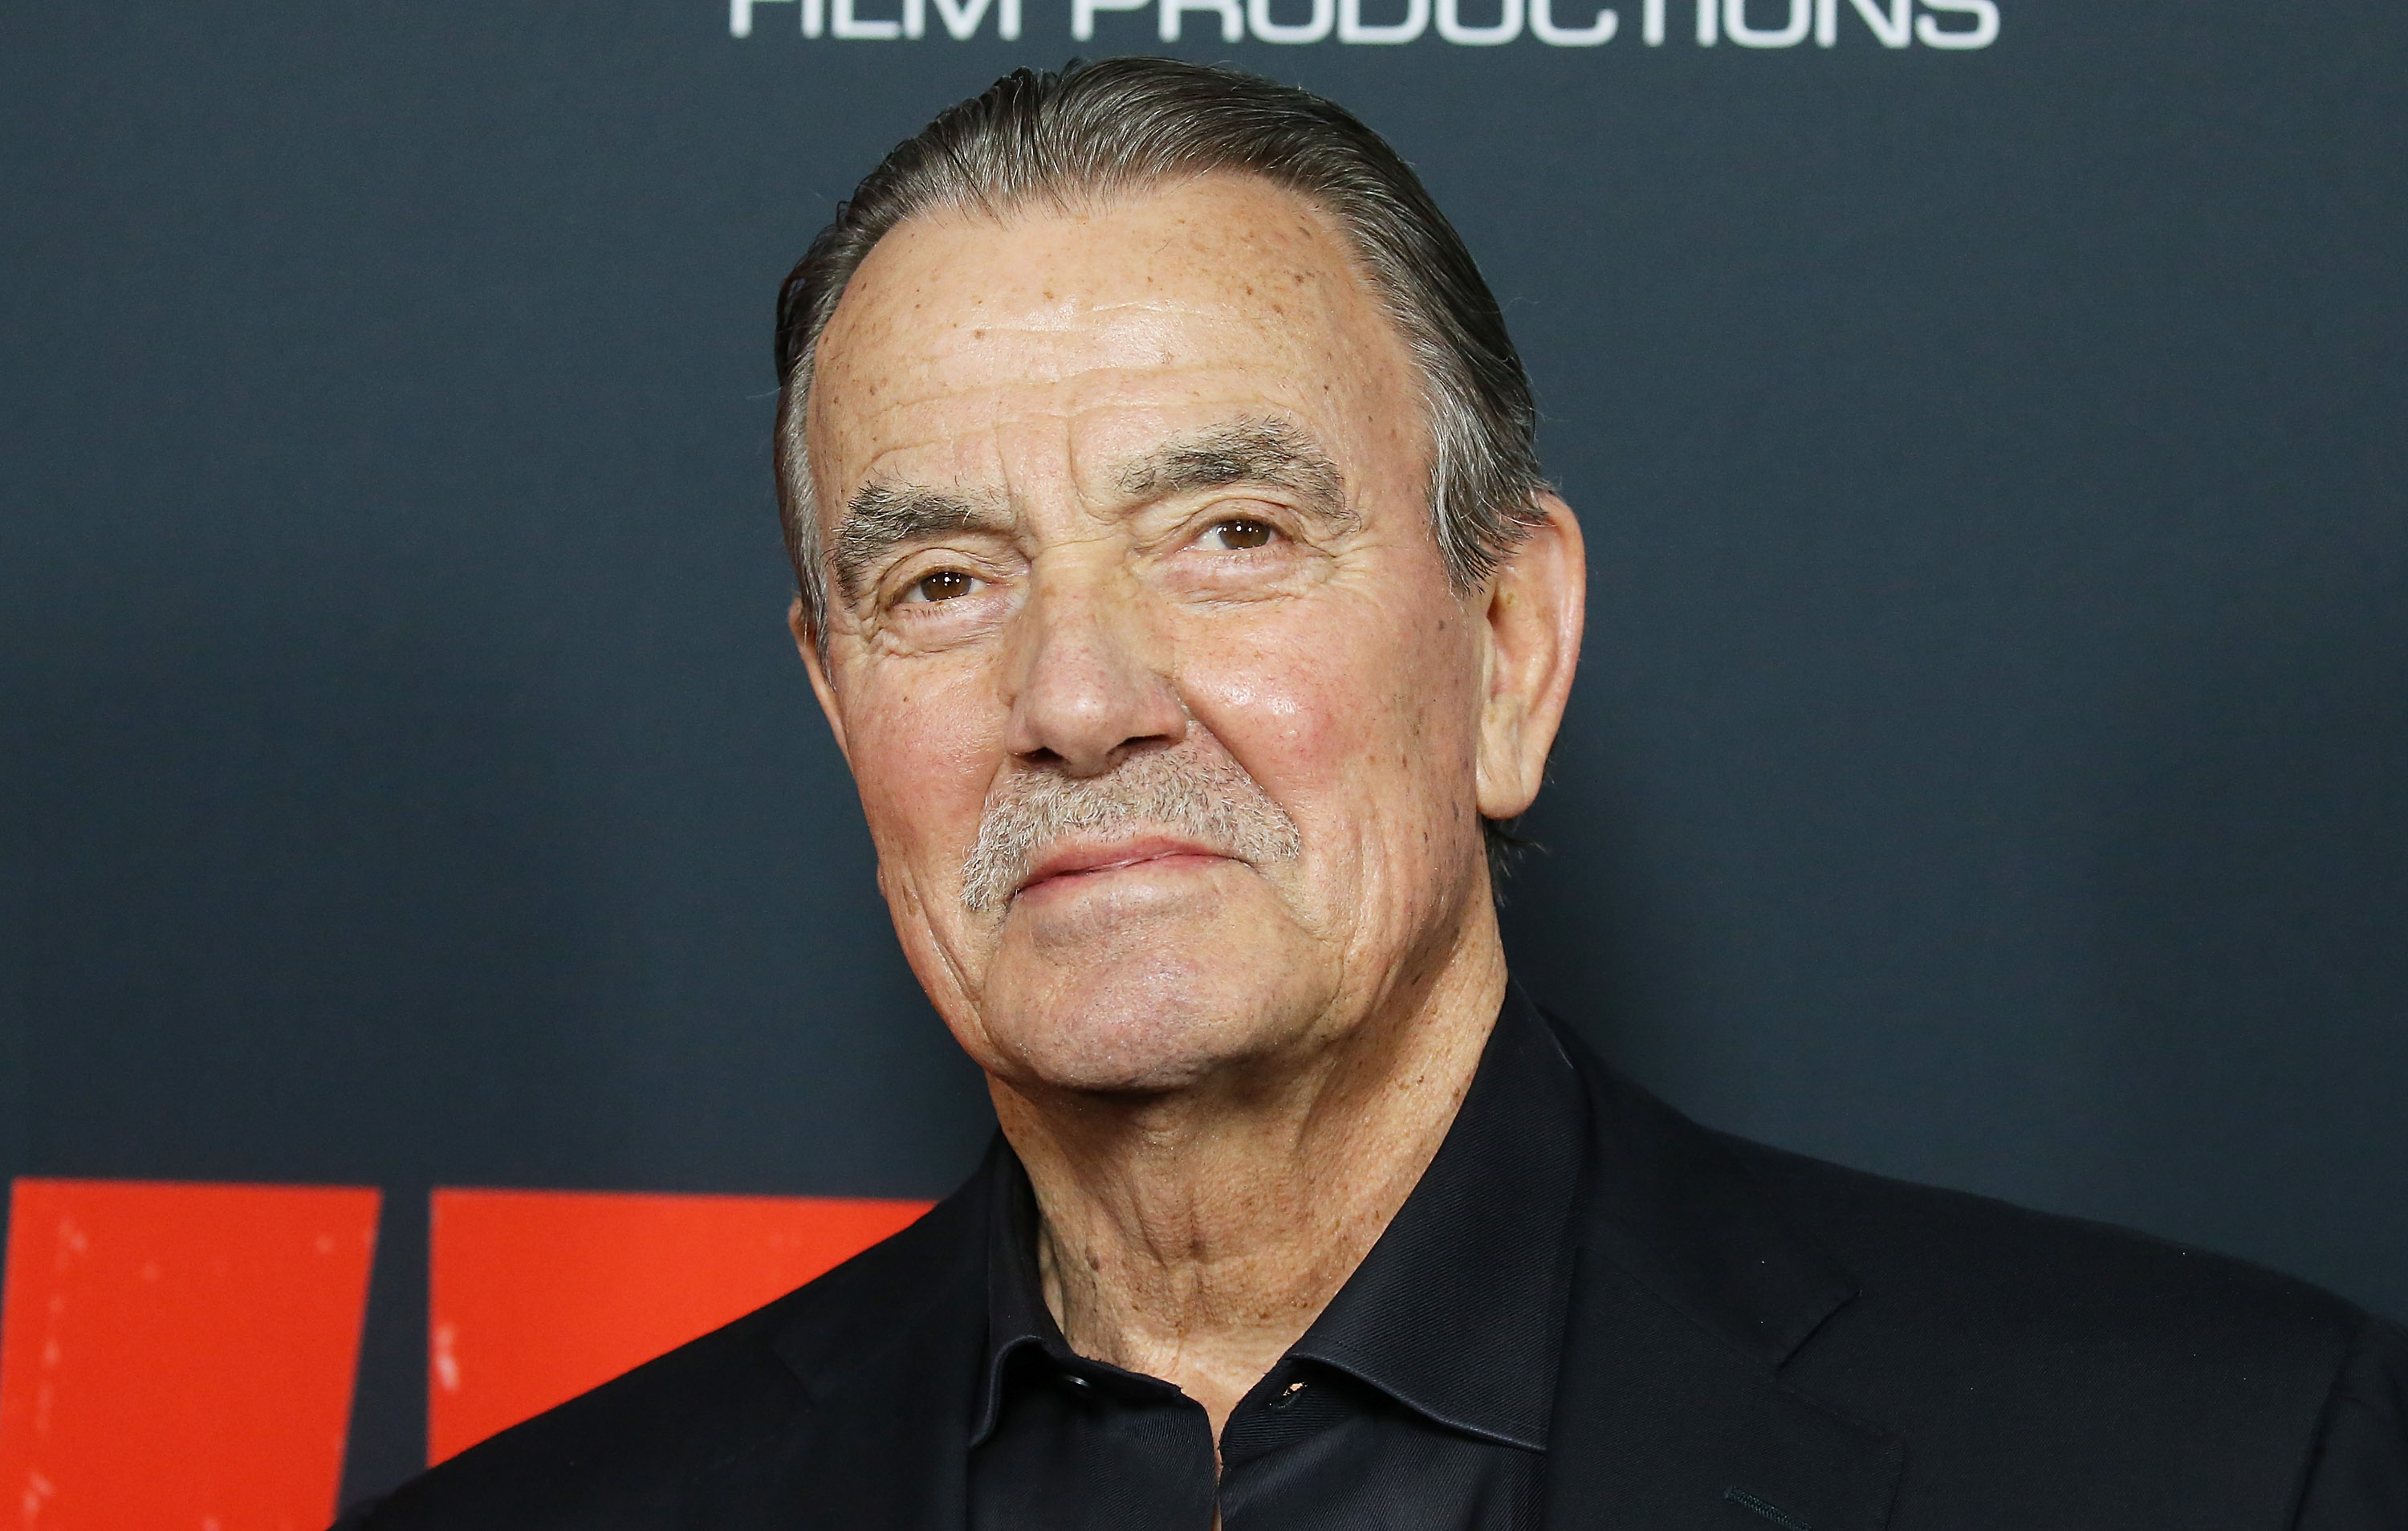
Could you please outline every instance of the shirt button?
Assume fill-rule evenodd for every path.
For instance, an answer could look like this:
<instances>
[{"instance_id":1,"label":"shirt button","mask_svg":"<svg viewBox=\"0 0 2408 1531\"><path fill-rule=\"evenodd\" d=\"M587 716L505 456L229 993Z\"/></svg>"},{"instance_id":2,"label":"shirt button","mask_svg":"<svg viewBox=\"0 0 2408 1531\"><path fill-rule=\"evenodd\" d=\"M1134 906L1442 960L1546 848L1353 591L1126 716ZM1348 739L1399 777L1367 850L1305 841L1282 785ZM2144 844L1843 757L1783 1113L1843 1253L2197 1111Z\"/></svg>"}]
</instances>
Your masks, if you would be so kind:
<instances>
[{"instance_id":1,"label":"shirt button","mask_svg":"<svg viewBox=\"0 0 2408 1531\"><path fill-rule=\"evenodd\" d=\"M1302 1381L1293 1381L1283 1391L1269 1400L1268 1407L1275 1410L1285 1410L1293 1405L1308 1385Z\"/></svg>"}]
</instances>

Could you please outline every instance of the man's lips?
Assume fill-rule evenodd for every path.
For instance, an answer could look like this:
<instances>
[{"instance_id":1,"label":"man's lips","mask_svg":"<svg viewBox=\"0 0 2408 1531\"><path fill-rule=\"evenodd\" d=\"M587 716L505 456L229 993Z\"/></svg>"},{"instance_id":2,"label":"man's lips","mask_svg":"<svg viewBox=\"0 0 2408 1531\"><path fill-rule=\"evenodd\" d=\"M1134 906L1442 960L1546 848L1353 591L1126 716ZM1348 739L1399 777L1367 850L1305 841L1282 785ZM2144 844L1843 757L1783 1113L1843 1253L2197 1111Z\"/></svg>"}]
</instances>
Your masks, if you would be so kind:
<instances>
[{"instance_id":1,"label":"man's lips","mask_svg":"<svg viewBox=\"0 0 2408 1531\"><path fill-rule=\"evenodd\" d=\"M1017 893L1027 893L1048 884L1055 884L1143 865L1228 859L1224 854L1194 842L1162 836L1098 845L1065 845L1035 862Z\"/></svg>"}]
</instances>

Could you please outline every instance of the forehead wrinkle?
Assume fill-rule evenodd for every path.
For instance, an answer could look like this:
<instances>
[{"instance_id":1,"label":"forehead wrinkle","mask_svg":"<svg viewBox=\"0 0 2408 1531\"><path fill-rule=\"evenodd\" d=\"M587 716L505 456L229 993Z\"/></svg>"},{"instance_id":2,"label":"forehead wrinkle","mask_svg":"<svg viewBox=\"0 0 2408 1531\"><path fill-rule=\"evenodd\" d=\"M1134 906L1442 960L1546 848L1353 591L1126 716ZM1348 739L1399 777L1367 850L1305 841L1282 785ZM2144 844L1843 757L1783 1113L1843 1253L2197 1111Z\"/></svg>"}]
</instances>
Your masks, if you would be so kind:
<instances>
[{"instance_id":1,"label":"forehead wrinkle","mask_svg":"<svg viewBox=\"0 0 2408 1531\"><path fill-rule=\"evenodd\" d=\"M1020 504L1010 437L1034 424L1043 427L1064 416L1059 404L1016 398L1014 389L996 387L973 391L938 391L886 405L851 433L873 438L854 500L909 490L923 496L964 501L994 517ZM966 422L958 417L966 404L979 409L982 418ZM1008 531L1009 527L985 523L973 529ZM959 529L975 524L961 522L942 529ZM930 410L957 418L931 418ZM896 439L874 441L880 434Z\"/></svg>"},{"instance_id":2,"label":"forehead wrinkle","mask_svg":"<svg viewBox=\"0 0 2408 1531\"><path fill-rule=\"evenodd\" d=\"M1116 321L1140 321L1168 316L1225 323L1244 323L1246 315L1228 311L1226 304L1156 296L1090 302L1075 292L1047 302L1030 304L1010 313L967 315L951 322L948 335L931 345L932 354L945 355L993 342L993 338L1052 338L1069 332L1085 339L1095 336L1096 321L1105 321L1108 339Z\"/></svg>"},{"instance_id":3,"label":"forehead wrinkle","mask_svg":"<svg viewBox=\"0 0 2408 1531\"><path fill-rule=\"evenodd\" d=\"M1255 394L1264 370L1256 360L1154 354L1139 359L1050 354L1042 358L1017 353L984 356L968 377L920 362L895 369L911 378L907 393L891 371L881 386L882 398L844 426L852 434L893 439L876 449L880 457L941 444L976 431L999 429L1023 418L1065 417L1121 405L1152 390L1176 386ZM830 385L820 396L833 411L838 389ZM973 412L984 417L966 429L961 418Z\"/></svg>"}]
</instances>

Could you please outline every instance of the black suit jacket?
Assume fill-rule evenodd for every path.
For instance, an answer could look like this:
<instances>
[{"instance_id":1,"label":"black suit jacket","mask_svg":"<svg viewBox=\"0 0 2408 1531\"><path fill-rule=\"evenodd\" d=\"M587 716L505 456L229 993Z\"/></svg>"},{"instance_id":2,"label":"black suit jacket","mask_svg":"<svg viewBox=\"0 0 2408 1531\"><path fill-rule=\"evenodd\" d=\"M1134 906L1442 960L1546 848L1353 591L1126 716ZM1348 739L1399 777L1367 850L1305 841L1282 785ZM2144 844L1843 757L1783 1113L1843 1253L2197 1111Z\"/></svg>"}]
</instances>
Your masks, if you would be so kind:
<instances>
[{"instance_id":1,"label":"black suit jacket","mask_svg":"<svg viewBox=\"0 0 2408 1531\"><path fill-rule=\"evenodd\" d=\"M1548 1527L1656 1531L1966 1531L1986 1527L2408 1531L2407 1336L2311 1287L2239 1264L2114 1229L1856 1173L1700 1129L1567 1040L1591 1101L1591 1144L1573 1228L1579 1252L1548 1464ZM966 1460L985 1313L983 1203L967 1187L907 1231L774 1304L465 1453L344 1522L346 1531L778 1531L831 1528L958 1531L966 1523Z\"/></svg>"}]
</instances>

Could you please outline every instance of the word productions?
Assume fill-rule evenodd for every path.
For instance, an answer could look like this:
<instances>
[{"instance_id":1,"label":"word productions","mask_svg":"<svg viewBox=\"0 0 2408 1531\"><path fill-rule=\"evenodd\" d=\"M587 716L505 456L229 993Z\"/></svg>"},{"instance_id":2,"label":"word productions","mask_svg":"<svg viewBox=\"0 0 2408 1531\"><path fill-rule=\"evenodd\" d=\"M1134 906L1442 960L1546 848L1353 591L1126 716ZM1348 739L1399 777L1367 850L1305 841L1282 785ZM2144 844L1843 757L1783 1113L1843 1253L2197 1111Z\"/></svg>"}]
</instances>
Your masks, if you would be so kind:
<instances>
[{"instance_id":1,"label":"word productions","mask_svg":"<svg viewBox=\"0 0 2408 1531\"><path fill-rule=\"evenodd\" d=\"M1403 45L1431 36L1455 46L1498 46L1528 36L1554 47L1598 47L1622 36L1622 13L1588 0L1069 0L1069 34L1074 42L1093 40L1099 14L1154 10L1160 41L1179 42L1191 16L1200 31L1217 26L1219 41L1283 44ZM1834 48L1845 37L1894 49L1976 50L1990 47L2000 33L1997 0L1636 0L1636 38L1656 48L1676 39L1749 49ZM920 40L930 36L930 9L944 36L968 41L994 17L996 37L1013 41L1023 36L1024 0L729 0L729 34L745 39L788 5L803 37L862 41Z\"/></svg>"}]
</instances>

